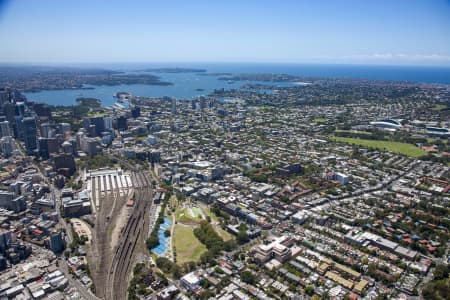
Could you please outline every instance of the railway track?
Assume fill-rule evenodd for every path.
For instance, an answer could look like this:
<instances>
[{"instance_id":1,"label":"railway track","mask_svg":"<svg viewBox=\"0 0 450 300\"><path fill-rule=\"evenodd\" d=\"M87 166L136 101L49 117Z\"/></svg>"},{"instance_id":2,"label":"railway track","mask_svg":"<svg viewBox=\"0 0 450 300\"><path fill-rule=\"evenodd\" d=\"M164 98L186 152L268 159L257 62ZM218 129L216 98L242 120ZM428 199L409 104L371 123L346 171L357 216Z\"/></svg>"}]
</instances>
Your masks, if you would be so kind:
<instances>
[{"instance_id":1,"label":"railway track","mask_svg":"<svg viewBox=\"0 0 450 300\"><path fill-rule=\"evenodd\" d=\"M129 219L121 234L119 244L112 258L107 276L105 293L106 299L126 299L127 295L128 281L128 276L131 271L131 269L138 244L141 246L145 245L146 232L148 229L148 219L146 216L151 205L151 186L144 173L138 172L134 177L137 186L135 190L135 205L132 214Z\"/></svg>"},{"instance_id":2,"label":"railway track","mask_svg":"<svg viewBox=\"0 0 450 300\"><path fill-rule=\"evenodd\" d=\"M141 170L139 166L133 165L124 160L118 159L119 163L126 168L132 171L131 177L135 196L134 206L130 215L125 225L120 232L116 248L111 250L111 231L114 228L116 219L128 199L128 193L120 194L118 190L112 189L104 194L99 194L101 206L97 212L97 219L94 238L96 242L92 247L93 258L95 259L94 278L94 282L96 286L96 293L99 298L106 299L122 300L127 298L128 279L137 253L144 248L149 229L149 219L148 215L152 204L151 173ZM103 184L107 186L106 180L111 187L116 178L103 178ZM117 180L115 186L118 186Z\"/></svg>"}]
</instances>

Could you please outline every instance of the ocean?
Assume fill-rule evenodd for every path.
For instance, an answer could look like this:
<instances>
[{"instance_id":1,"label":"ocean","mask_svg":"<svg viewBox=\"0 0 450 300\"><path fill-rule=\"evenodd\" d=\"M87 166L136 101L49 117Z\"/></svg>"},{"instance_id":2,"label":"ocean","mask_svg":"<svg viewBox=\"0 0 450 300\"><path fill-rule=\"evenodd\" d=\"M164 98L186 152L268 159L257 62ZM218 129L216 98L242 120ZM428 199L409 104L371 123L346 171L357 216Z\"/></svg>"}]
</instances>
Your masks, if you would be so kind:
<instances>
[{"instance_id":1,"label":"ocean","mask_svg":"<svg viewBox=\"0 0 450 300\"><path fill-rule=\"evenodd\" d=\"M82 67L97 67L128 72L148 68L176 67L185 68L195 68L206 69L208 73L230 73L234 74L253 73L263 73L286 74L311 77L340 78L359 78L381 80L389 80L431 83L450 84L450 67L386 66L337 65L287 64L228 63L130 63L118 64L79 64L73 66ZM238 88L247 82L237 81L231 83L221 80L214 76L203 76L193 73L153 73L163 81L168 81L175 84L170 86L137 85L103 86L91 86L95 89L65 90L44 91L33 93L24 93L28 100L55 105L76 105L76 98L83 97L99 98L104 106L112 106L115 102L114 93L121 91L129 92L137 96L160 97L164 96L175 97L179 99L190 99L211 93L215 89L227 89ZM269 83L273 85L283 86L290 85L290 83ZM250 82L255 83L270 84L266 82Z\"/></svg>"}]
</instances>

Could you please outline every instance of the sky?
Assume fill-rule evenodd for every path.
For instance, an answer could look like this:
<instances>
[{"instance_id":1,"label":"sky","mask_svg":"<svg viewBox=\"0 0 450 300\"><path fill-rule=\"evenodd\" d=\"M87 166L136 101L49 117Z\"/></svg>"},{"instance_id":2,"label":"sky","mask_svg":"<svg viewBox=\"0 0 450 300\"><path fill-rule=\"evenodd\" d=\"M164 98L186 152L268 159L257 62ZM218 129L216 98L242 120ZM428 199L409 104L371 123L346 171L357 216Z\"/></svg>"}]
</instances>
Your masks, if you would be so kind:
<instances>
[{"instance_id":1,"label":"sky","mask_svg":"<svg viewBox=\"0 0 450 300\"><path fill-rule=\"evenodd\" d=\"M140 62L235 62L357 64L450 66L450 1L432 0L314 0L309 1L295 0L180 0L148 1L80 0L75 1L45 0L0 0L0 63L81 63Z\"/></svg>"}]
</instances>

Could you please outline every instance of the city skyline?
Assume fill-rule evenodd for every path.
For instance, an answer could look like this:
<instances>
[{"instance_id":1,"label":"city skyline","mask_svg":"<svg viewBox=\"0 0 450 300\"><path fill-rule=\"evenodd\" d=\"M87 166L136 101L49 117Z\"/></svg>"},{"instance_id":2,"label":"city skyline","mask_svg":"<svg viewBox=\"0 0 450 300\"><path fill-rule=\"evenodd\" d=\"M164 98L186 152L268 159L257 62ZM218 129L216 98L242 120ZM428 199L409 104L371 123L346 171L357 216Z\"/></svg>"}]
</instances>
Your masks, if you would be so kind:
<instances>
[{"instance_id":1,"label":"city skyline","mask_svg":"<svg viewBox=\"0 0 450 300\"><path fill-rule=\"evenodd\" d=\"M78 1L73 3L52 1L23 2L17 1L2 1L0 7L0 42L3 46L0 50L0 63L52 63L165 62L239 62L262 63L294 63L450 66L450 21L447 17L450 12L449 1L367 1L363 3L358 1L321 1L317 3L302 1L287 1L280 4L274 1L211 3L203 1L190 2L174 1L167 3L136 1L132 3Z\"/></svg>"}]
</instances>

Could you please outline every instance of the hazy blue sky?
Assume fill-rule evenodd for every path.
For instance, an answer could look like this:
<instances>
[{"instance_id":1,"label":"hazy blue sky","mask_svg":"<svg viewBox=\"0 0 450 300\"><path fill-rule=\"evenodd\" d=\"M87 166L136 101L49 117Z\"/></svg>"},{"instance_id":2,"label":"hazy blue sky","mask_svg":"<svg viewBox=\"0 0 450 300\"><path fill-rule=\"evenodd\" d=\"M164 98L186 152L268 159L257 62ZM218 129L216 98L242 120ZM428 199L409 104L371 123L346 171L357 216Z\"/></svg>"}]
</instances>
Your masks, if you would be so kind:
<instances>
[{"instance_id":1,"label":"hazy blue sky","mask_svg":"<svg viewBox=\"0 0 450 300\"><path fill-rule=\"evenodd\" d=\"M351 1L331 0L327 1L313 0L308 1L294 0L216 1L176 0L144 1L96 1L92 0L60 1L22 0L0 1L0 62L155 62L183 61L206 62L274 62L371 64L450 65L450 1L430 0L365 0Z\"/></svg>"}]
</instances>

